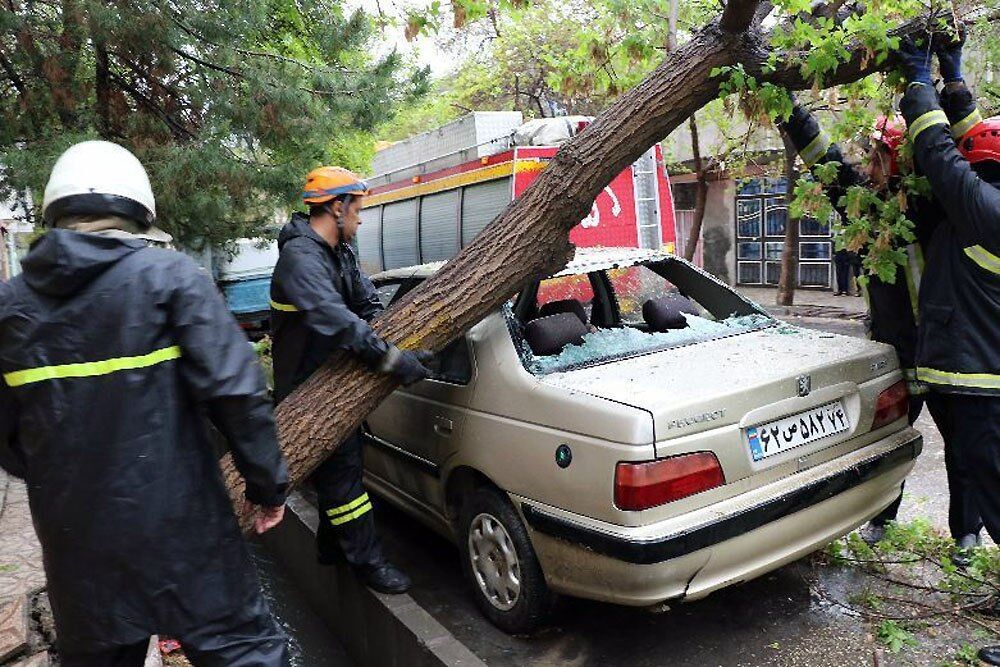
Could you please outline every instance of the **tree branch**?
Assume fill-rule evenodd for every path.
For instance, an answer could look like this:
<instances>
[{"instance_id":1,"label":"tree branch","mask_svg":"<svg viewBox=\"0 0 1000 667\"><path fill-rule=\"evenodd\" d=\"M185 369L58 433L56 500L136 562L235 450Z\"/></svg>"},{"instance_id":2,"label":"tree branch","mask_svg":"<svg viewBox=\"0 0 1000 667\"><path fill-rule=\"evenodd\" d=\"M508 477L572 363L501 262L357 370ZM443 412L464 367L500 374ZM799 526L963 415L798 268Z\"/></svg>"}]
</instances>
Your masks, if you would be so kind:
<instances>
[{"instance_id":1,"label":"tree branch","mask_svg":"<svg viewBox=\"0 0 1000 667\"><path fill-rule=\"evenodd\" d=\"M729 0L723 12L719 25L724 32L735 34L743 33L749 28L754 18L760 0Z\"/></svg>"},{"instance_id":2,"label":"tree branch","mask_svg":"<svg viewBox=\"0 0 1000 667\"><path fill-rule=\"evenodd\" d=\"M145 107L162 120L170 129L175 138L191 140L195 138L195 134L186 128L175 119L151 99L136 88L133 84L123 77L114 72L109 70L109 78L117 82L120 87L131 95L135 101Z\"/></svg>"},{"instance_id":3,"label":"tree branch","mask_svg":"<svg viewBox=\"0 0 1000 667\"><path fill-rule=\"evenodd\" d=\"M27 90L25 82L18 74L11 61L0 51L0 65L3 69L9 79L22 98L25 97Z\"/></svg>"}]
</instances>

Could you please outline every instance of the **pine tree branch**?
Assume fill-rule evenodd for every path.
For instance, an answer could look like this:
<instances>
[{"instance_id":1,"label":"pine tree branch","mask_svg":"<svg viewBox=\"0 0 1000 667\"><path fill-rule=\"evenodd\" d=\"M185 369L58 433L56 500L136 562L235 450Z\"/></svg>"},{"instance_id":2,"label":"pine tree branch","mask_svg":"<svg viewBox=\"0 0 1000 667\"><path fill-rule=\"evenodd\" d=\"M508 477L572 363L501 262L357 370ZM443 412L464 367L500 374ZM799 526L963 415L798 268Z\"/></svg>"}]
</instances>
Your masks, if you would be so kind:
<instances>
[{"instance_id":1,"label":"pine tree branch","mask_svg":"<svg viewBox=\"0 0 1000 667\"><path fill-rule=\"evenodd\" d=\"M309 72L317 71L340 74L359 74L358 70L341 67L319 66L288 56L267 52L252 50L233 46L229 47L236 53L243 56L277 61L295 65ZM170 20L189 36L204 44L217 48L224 48L219 44L205 37L181 21L176 12L167 7Z\"/></svg>"},{"instance_id":2,"label":"pine tree branch","mask_svg":"<svg viewBox=\"0 0 1000 667\"><path fill-rule=\"evenodd\" d=\"M133 84L123 77L115 72L109 70L109 75L110 79L116 81L120 87L128 93L136 102L145 107L164 122L171 129L171 133L178 139L186 139L191 140L196 138L195 134L181 124L151 99L136 88Z\"/></svg>"},{"instance_id":3,"label":"pine tree branch","mask_svg":"<svg viewBox=\"0 0 1000 667\"><path fill-rule=\"evenodd\" d=\"M25 82L19 75L14 67L12 62L8 59L2 51L0 51L0 65L3 69L9 79L22 98L26 97L27 88Z\"/></svg>"}]
</instances>

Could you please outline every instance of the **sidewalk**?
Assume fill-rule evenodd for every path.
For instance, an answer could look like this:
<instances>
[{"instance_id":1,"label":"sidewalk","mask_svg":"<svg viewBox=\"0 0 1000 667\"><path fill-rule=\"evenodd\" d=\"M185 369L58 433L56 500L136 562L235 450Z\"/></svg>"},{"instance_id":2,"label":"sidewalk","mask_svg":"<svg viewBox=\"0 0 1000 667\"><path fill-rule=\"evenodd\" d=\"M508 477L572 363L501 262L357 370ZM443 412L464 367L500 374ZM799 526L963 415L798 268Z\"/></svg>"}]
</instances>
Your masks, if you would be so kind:
<instances>
[{"instance_id":1,"label":"sidewalk","mask_svg":"<svg viewBox=\"0 0 1000 667\"><path fill-rule=\"evenodd\" d=\"M31 519L25 485L21 481L12 479L0 470L0 664L9 664L39 667L49 664L48 655L31 629L32 598L46 586L40 546L36 538Z\"/></svg>"},{"instance_id":2,"label":"sidewalk","mask_svg":"<svg viewBox=\"0 0 1000 667\"><path fill-rule=\"evenodd\" d=\"M775 306L777 288L739 286L734 288L742 295L767 309L771 314L779 318L792 316L803 317L819 317L852 320L862 320L867 312L867 305L861 296L835 296L829 290L797 289L794 296L794 306Z\"/></svg>"},{"instance_id":3,"label":"sidewalk","mask_svg":"<svg viewBox=\"0 0 1000 667\"><path fill-rule=\"evenodd\" d=\"M25 484L0 470L0 666L23 667L48 667L50 663L48 648L55 636L53 621L46 596L42 595L46 582L42 564L42 552L32 523ZM145 667L162 665L158 652L151 649Z\"/></svg>"}]
</instances>

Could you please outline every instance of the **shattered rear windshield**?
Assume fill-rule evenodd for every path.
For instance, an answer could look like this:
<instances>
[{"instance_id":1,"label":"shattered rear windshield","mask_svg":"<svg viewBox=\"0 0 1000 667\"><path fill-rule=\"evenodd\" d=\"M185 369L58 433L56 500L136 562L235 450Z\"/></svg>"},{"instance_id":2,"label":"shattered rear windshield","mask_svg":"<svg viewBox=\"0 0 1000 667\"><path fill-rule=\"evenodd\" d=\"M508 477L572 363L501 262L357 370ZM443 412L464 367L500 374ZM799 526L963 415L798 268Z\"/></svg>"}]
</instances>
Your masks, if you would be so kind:
<instances>
[{"instance_id":1,"label":"shattered rear windshield","mask_svg":"<svg viewBox=\"0 0 1000 667\"><path fill-rule=\"evenodd\" d=\"M541 281L529 302L520 305L521 319L509 312L515 320L512 331L526 368L534 374L548 374L740 334L775 325L775 320L715 279L677 260L667 260L649 265L639 265L578 275L564 276ZM538 329L554 325L543 320L546 316L568 312L580 319L580 324L564 319L562 325L538 335ZM538 351L540 337L548 347ZM560 336L565 333L566 343L560 346Z\"/></svg>"}]
</instances>

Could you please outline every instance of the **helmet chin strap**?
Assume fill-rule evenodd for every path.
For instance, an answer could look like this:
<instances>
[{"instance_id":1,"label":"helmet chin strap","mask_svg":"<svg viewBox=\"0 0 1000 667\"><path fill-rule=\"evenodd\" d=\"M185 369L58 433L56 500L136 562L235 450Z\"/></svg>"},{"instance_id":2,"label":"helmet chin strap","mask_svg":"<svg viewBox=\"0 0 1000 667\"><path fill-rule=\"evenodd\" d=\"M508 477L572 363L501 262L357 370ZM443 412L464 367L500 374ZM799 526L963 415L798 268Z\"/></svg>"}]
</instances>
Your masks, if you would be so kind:
<instances>
[{"instance_id":1,"label":"helmet chin strap","mask_svg":"<svg viewBox=\"0 0 1000 667\"><path fill-rule=\"evenodd\" d=\"M344 236L343 215L337 215L333 208L333 200L325 206L326 211L334 218L338 234L338 244L346 244L347 242ZM344 209L347 209L351 203L352 195L347 194L341 199Z\"/></svg>"}]
</instances>

